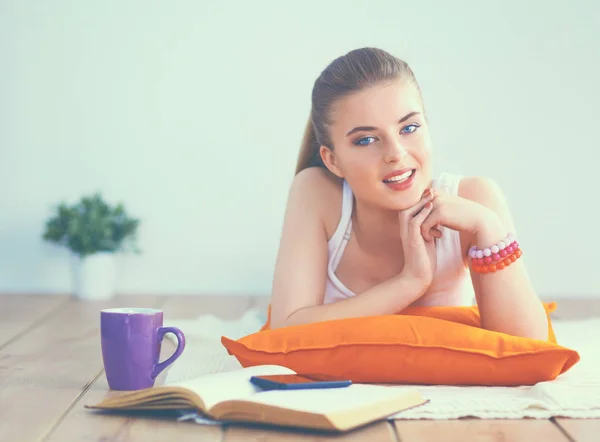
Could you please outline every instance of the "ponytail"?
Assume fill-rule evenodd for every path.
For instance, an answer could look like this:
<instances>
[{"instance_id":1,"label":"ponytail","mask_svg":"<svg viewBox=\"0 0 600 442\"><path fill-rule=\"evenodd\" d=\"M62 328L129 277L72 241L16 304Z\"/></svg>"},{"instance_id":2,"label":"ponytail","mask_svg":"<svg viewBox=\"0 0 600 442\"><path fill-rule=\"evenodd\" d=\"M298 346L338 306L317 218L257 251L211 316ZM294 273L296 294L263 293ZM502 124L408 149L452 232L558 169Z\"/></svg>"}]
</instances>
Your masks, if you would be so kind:
<instances>
[{"instance_id":1,"label":"ponytail","mask_svg":"<svg viewBox=\"0 0 600 442\"><path fill-rule=\"evenodd\" d=\"M312 112L309 116L305 129L298 157L295 174L297 174L304 169L315 166L324 167L324 165L320 156L320 143L318 142L312 119Z\"/></svg>"}]
</instances>

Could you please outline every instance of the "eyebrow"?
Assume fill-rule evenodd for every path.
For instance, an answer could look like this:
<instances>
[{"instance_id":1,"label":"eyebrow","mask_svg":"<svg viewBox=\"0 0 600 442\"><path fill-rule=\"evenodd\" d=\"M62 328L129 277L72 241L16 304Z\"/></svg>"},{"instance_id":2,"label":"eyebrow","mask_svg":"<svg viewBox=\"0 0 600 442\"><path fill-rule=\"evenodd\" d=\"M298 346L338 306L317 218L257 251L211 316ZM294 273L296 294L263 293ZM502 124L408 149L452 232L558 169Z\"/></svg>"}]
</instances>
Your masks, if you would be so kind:
<instances>
[{"instance_id":1,"label":"eyebrow","mask_svg":"<svg viewBox=\"0 0 600 442\"><path fill-rule=\"evenodd\" d=\"M346 136L347 137L354 133L362 131L372 131L377 129L376 127L372 126L360 126L354 128L347 133ZM418 112L414 111L406 115L400 119L398 120L398 124L400 124L404 122L410 118L418 114L420 114L420 112Z\"/></svg>"}]
</instances>

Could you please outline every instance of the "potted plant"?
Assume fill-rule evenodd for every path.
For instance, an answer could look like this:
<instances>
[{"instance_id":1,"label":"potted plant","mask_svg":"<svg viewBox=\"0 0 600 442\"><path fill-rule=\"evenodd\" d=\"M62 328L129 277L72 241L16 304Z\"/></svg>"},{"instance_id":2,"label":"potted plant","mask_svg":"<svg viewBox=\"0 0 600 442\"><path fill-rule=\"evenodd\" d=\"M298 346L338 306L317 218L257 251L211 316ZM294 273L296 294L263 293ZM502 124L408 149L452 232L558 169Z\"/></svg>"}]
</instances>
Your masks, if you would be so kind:
<instances>
[{"instance_id":1,"label":"potted plant","mask_svg":"<svg viewBox=\"0 0 600 442\"><path fill-rule=\"evenodd\" d=\"M119 252L141 253L136 244L136 236L140 221L128 216L122 203L112 206L105 202L99 192L93 195L82 197L76 204L68 205L64 202L59 203L54 214L46 221L43 239L52 243L63 246L70 250L73 260L72 272L75 296L81 299L91 300L112 298L115 293L116 267L115 254Z\"/></svg>"}]
</instances>

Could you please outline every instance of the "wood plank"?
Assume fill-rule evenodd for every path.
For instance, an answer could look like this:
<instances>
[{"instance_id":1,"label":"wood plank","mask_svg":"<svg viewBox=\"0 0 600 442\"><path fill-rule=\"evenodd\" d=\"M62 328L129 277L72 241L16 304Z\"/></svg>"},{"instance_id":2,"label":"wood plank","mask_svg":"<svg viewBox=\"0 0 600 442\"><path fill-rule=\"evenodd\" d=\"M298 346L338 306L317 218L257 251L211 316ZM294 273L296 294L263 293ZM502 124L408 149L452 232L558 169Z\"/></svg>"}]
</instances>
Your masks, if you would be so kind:
<instances>
[{"instance_id":1,"label":"wood plank","mask_svg":"<svg viewBox=\"0 0 600 442\"><path fill-rule=\"evenodd\" d=\"M0 349L7 345L8 343L31 330L38 325L45 319L47 319L49 314L61 305L68 301L68 296L64 295L29 295L25 294L7 295L0 295Z\"/></svg>"},{"instance_id":2,"label":"wood plank","mask_svg":"<svg viewBox=\"0 0 600 442\"><path fill-rule=\"evenodd\" d=\"M102 361L99 335L100 309L114 307L160 306L166 299L154 296L145 297L124 296L108 301L83 302L72 298L38 327L7 345L0 352L0 440L35 440L48 433L102 371Z\"/></svg>"},{"instance_id":3,"label":"wood plank","mask_svg":"<svg viewBox=\"0 0 600 442\"><path fill-rule=\"evenodd\" d=\"M285 442L294 441L305 442L335 440L342 440L346 442L360 442L364 441L391 442L397 442L393 427L390 422L380 421L347 433L335 434L304 430L284 429L278 429L245 425L234 425L226 427L223 442Z\"/></svg>"},{"instance_id":4,"label":"wood plank","mask_svg":"<svg viewBox=\"0 0 600 442\"><path fill-rule=\"evenodd\" d=\"M44 442L63 442L91 440L128 442L153 440L160 441L176 441L180 442L193 441L221 442L222 438L222 430L220 426L211 426L199 425L192 422L176 422L176 416L160 413L152 415L145 413L110 413L87 409L83 406L97 403L105 397L110 394L106 378L103 373L48 437Z\"/></svg>"},{"instance_id":5,"label":"wood plank","mask_svg":"<svg viewBox=\"0 0 600 442\"><path fill-rule=\"evenodd\" d=\"M597 442L600 437L600 419L578 419L556 418L554 420L558 426L562 428L564 432L568 434L574 441L581 442Z\"/></svg>"},{"instance_id":6,"label":"wood plank","mask_svg":"<svg viewBox=\"0 0 600 442\"><path fill-rule=\"evenodd\" d=\"M429 441L442 442L493 442L497 441L510 442L529 442L533 440L542 440L546 442L568 442L569 440L556 425L549 420L534 420L528 419L510 420L459 419L461 420L445 420L441 421L427 420L398 420L394 421L398 439L404 442Z\"/></svg>"}]
</instances>

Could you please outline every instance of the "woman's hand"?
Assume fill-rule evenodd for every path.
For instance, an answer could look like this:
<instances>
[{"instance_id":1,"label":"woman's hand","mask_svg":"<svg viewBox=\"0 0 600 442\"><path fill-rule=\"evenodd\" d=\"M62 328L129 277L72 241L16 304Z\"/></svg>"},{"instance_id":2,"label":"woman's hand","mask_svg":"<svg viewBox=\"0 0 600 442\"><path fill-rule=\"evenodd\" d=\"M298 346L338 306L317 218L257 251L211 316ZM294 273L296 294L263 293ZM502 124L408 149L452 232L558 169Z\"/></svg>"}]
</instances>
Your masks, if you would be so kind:
<instances>
[{"instance_id":1,"label":"woman's hand","mask_svg":"<svg viewBox=\"0 0 600 442\"><path fill-rule=\"evenodd\" d=\"M402 245L404 254L404 267L401 274L411 277L427 287L431 284L436 268L435 242L432 238L441 236L440 231L432 227L428 229L429 235L429 239L424 238L422 234L423 223L431 214L434 207L433 201L436 197L430 189L427 189L418 203L411 207L399 212Z\"/></svg>"},{"instance_id":2,"label":"woman's hand","mask_svg":"<svg viewBox=\"0 0 600 442\"><path fill-rule=\"evenodd\" d=\"M496 223L498 216L489 208L474 201L444 192L439 190L435 190L435 199L432 207L429 211L426 219L421 223L421 234L426 241L432 241L433 237L437 235L436 231L438 226L443 226L469 235L475 237L483 226L498 224Z\"/></svg>"}]
</instances>

